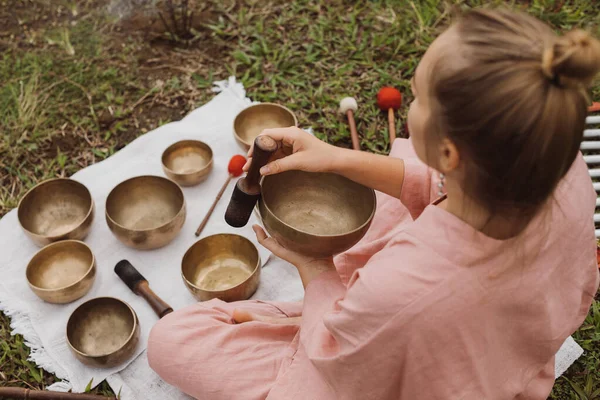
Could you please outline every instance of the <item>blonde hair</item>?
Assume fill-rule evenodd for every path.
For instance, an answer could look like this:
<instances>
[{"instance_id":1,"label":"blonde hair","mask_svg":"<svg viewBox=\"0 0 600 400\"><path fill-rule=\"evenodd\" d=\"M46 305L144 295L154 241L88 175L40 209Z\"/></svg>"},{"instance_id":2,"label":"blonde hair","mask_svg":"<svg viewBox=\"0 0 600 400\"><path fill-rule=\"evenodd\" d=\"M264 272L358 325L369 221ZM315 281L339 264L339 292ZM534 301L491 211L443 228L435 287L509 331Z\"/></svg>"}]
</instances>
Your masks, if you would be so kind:
<instances>
[{"instance_id":1,"label":"blonde hair","mask_svg":"<svg viewBox=\"0 0 600 400\"><path fill-rule=\"evenodd\" d=\"M570 168L578 152L582 138L589 100L587 90L600 69L600 42L582 30L575 30L559 37L545 24L530 15L506 10L477 9L464 14L451 28L458 31L459 51L444 53L435 63L432 70L430 95L433 101L433 114L428 139L437 140L446 137L456 145L465 163L463 189L468 196L495 214L520 212L523 217L532 217L551 196L558 183Z\"/></svg>"}]
</instances>

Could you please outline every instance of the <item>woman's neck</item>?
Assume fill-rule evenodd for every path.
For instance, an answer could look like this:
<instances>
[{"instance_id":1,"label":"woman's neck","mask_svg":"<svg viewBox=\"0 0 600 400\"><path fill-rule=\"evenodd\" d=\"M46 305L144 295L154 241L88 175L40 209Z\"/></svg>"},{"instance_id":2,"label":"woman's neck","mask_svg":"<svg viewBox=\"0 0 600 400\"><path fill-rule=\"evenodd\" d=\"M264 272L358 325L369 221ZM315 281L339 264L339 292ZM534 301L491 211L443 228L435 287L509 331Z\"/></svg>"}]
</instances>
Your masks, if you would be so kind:
<instances>
[{"instance_id":1,"label":"woman's neck","mask_svg":"<svg viewBox=\"0 0 600 400\"><path fill-rule=\"evenodd\" d=\"M447 184L447 200L440 205L447 211L487 236L499 240L506 240L519 235L527 226L530 220L529 218L524 218L515 213L515 216L500 215L491 213L487 209L464 194L461 188L449 182Z\"/></svg>"}]
</instances>

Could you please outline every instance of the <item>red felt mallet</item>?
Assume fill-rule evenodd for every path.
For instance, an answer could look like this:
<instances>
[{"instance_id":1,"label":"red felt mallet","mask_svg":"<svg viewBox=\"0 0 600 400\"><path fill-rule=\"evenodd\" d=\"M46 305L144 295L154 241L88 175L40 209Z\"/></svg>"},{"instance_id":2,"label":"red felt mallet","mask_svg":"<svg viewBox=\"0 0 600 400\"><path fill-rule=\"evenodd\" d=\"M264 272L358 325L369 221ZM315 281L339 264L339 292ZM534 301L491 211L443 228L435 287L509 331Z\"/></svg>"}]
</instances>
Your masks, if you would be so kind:
<instances>
[{"instance_id":1,"label":"red felt mallet","mask_svg":"<svg viewBox=\"0 0 600 400\"><path fill-rule=\"evenodd\" d=\"M246 158L241 155L235 155L229 160L228 168L229 176L216 197L212 205L201 223L195 233L195 236L198 237L206 225L218 202L222 196L232 178L242 175L243 171L242 169L246 162Z\"/></svg>"},{"instance_id":2,"label":"red felt mallet","mask_svg":"<svg viewBox=\"0 0 600 400\"><path fill-rule=\"evenodd\" d=\"M389 141L391 146L396 137L395 122L394 112L400 108L402 104L402 96L400 92L396 89L391 87L384 87L379 90L377 97L377 103L380 109L388 112L389 132Z\"/></svg>"}]
</instances>

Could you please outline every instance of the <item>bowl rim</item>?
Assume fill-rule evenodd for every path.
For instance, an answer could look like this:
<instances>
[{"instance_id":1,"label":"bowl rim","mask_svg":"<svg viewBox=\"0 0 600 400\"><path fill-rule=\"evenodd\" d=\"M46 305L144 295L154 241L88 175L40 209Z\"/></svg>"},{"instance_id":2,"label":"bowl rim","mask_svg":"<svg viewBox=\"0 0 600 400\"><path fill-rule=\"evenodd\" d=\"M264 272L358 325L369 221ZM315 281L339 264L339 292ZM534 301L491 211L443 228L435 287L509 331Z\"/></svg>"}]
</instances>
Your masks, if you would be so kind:
<instances>
[{"instance_id":1,"label":"bowl rim","mask_svg":"<svg viewBox=\"0 0 600 400\"><path fill-rule=\"evenodd\" d=\"M109 220L111 224L121 229L132 232L151 232L165 227L172 223L185 211L186 205L185 197L182 189L177 183L170 179L157 175L139 175L125 180L119 183L111 190L106 198L105 203L105 217ZM109 214L108 209L106 205L110 197L117 188L123 184L130 181L139 178L157 178L161 180L167 181L174 186L181 195L182 199L182 204L180 208L173 218L161 225L156 227L145 229L133 229L122 225L116 222Z\"/></svg>"},{"instance_id":2,"label":"bowl rim","mask_svg":"<svg viewBox=\"0 0 600 400\"><path fill-rule=\"evenodd\" d=\"M367 220L358 227L345 233L337 234L319 234L311 233L301 229L292 226L280 219L268 206L262 195L258 202L262 203L265 208L276 221L289 228L303 234L318 238L329 238L346 236L357 232L363 229L371 223L374 217L377 207L377 198L374 190L373 189L335 173L325 172L319 172L322 174L329 174L336 175L349 180L368 189L370 192L373 199L373 208ZM261 183L261 194L262 192L262 187L264 180L269 178L270 175L266 175ZM301 171L294 171L297 172L303 172L307 174L315 174L311 172ZM261 219L265 219L264 218L261 214Z\"/></svg>"},{"instance_id":3,"label":"bowl rim","mask_svg":"<svg viewBox=\"0 0 600 400\"><path fill-rule=\"evenodd\" d=\"M96 258L90 247L82 241L78 240L64 240L51 243L38 250L30 260L27 265L25 273L26 273L26 279L30 287L37 291L49 293L52 292L57 292L74 287L79 284L90 275L95 268L96 264ZM92 258L90 265L84 274L75 282L64 287L50 289L37 286L32 283L29 278L29 272L32 267L33 260L51 247L63 245L68 243L81 245L88 251Z\"/></svg>"},{"instance_id":4,"label":"bowl rim","mask_svg":"<svg viewBox=\"0 0 600 400\"><path fill-rule=\"evenodd\" d=\"M65 330L66 341L71 349L78 354L83 357L91 359L95 359L110 356L115 354L122 350L126 346L130 343L136 332L139 326L138 317L133 308L126 302L117 298L109 296L102 296L93 298L82 303L71 313L67 322ZM92 355L82 352L76 348L71 342L68 332L69 323L77 311L85 305L92 302L97 301L102 299L107 299L114 300L123 304L128 308L131 313L134 322L133 327L130 334L125 342L117 349L109 353L105 353L98 355Z\"/></svg>"},{"instance_id":5,"label":"bowl rim","mask_svg":"<svg viewBox=\"0 0 600 400\"><path fill-rule=\"evenodd\" d=\"M261 267L261 260L260 253L256 245L250 240L244 236L232 233L218 233L204 237L192 244L184 254L182 258L181 265L181 275L185 283L190 286L198 290L208 293L219 293L231 290L240 286L245 283L252 278ZM257 262L249 276L245 279L237 284L226 289L218 290L210 290L204 289L190 282L187 278L184 273L184 261L186 257L193 248L193 247L204 240L211 238L217 236L234 236L239 237L245 240L251 244L257 255Z\"/></svg>"},{"instance_id":6,"label":"bowl rim","mask_svg":"<svg viewBox=\"0 0 600 400\"><path fill-rule=\"evenodd\" d=\"M293 126L298 127L298 121L297 117L293 111L287 107L283 105L277 103L269 102L262 102L260 103L252 104L240 111L238 113L234 119L233 124L233 130L235 138L247 146L251 146L253 142L248 142L240 137L235 127L236 122L242 113L243 113L247 110L263 105L272 106L282 109L290 114L293 118L294 122Z\"/></svg>"},{"instance_id":7,"label":"bowl rim","mask_svg":"<svg viewBox=\"0 0 600 400\"><path fill-rule=\"evenodd\" d=\"M194 139L183 139L173 143L166 148L163 152L161 156L161 163L164 169L171 174L178 177L187 177L203 171L211 167L213 163L214 153L211 147L206 143L202 141ZM208 150L210 154L210 157L208 163L200 169L195 169L191 172L183 173L179 173L174 171L165 164L165 158L169 153L185 143L193 144L197 147L201 147Z\"/></svg>"},{"instance_id":8,"label":"bowl rim","mask_svg":"<svg viewBox=\"0 0 600 400\"><path fill-rule=\"evenodd\" d=\"M82 183L71 178L63 178L60 177L56 178L51 178L38 183L27 191L19 201L17 207L17 217L21 228L29 234L35 237L44 238L51 241L55 241L66 235L70 234L80 228L90 217L94 210L95 205L94 200L88 188ZM59 181L74 183L84 188L86 193L90 200L90 205L84 218L80 221L78 225L69 231L59 235L49 236L33 232L23 225L21 215L21 205L30 195L33 191L44 185Z\"/></svg>"}]
</instances>

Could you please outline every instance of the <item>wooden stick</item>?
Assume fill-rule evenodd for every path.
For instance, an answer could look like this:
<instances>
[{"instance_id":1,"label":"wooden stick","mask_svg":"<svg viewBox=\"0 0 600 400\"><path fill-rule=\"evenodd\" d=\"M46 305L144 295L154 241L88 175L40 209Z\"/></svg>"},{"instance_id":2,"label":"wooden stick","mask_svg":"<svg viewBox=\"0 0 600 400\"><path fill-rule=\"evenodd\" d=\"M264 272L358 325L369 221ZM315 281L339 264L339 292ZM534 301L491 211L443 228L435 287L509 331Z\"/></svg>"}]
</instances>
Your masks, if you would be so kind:
<instances>
[{"instance_id":1,"label":"wooden stick","mask_svg":"<svg viewBox=\"0 0 600 400\"><path fill-rule=\"evenodd\" d=\"M395 122L394 113L394 109L389 107L388 112L389 133L389 135L390 149L396 137Z\"/></svg>"},{"instance_id":2,"label":"wooden stick","mask_svg":"<svg viewBox=\"0 0 600 400\"><path fill-rule=\"evenodd\" d=\"M360 145L355 122L353 115L353 111L352 110L348 110L347 112L347 116L350 128L352 143L353 149L356 150L360 150Z\"/></svg>"},{"instance_id":3,"label":"wooden stick","mask_svg":"<svg viewBox=\"0 0 600 400\"><path fill-rule=\"evenodd\" d=\"M36 390L14 387L5 387L0 389L0 399L13 399L36 400L117 400L116 397L110 397L98 395L85 394L69 393Z\"/></svg>"},{"instance_id":4,"label":"wooden stick","mask_svg":"<svg viewBox=\"0 0 600 400\"><path fill-rule=\"evenodd\" d=\"M162 318L169 313L173 312L173 309L157 295L153 292L149 285L148 281L143 281L138 284L136 288L137 294L144 298L155 312L159 318Z\"/></svg>"},{"instance_id":5,"label":"wooden stick","mask_svg":"<svg viewBox=\"0 0 600 400\"><path fill-rule=\"evenodd\" d=\"M195 236L198 237L201 233L205 227L217 204L221 198L229 183L233 176L230 174L228 178L222 187L215 199L212 205L205 216L195 233Z\"/></svg>"}]
</instances>

